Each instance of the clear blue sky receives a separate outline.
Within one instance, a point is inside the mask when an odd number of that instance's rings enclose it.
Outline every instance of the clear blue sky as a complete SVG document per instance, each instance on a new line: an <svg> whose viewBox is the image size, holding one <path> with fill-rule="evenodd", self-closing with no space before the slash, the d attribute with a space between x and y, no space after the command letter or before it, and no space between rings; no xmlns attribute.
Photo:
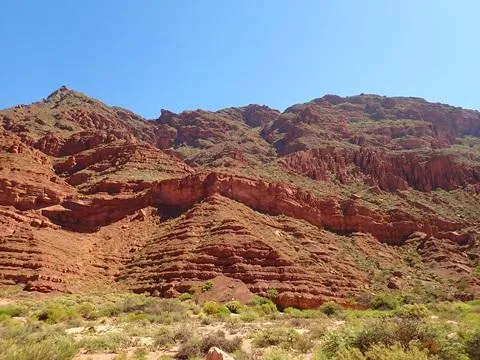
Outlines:
<svg viewBox="0 0 480 360"><path fill-rule="evenodd" d="M282 109L289 105L331 93L342 95L377 93L385 95L410 95L469 108L480 108L480 2L476 0L390 0L329 0L125 0L39 1L14 0L1 2L0 11L0 108L41 99L63 84L113 105L126 107L148 118L158 117L160 107L176 111L195 108L218 109L223 107L259 103Z"/></svg>

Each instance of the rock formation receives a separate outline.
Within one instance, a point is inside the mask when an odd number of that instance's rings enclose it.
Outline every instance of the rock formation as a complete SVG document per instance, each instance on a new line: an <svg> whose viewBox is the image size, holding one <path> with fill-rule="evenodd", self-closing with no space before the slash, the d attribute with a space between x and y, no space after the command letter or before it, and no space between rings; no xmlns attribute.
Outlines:
<svg viewBox="0 0 480 360"><path fill-rule="evenodd" d="M232 296L244 299L276 290L276 303L281 307L293 306L310 309L332 299L350 306L359 306L365 295L388 290L428 295L434 287L443 299L480 297L480 248L477 237L480 215L480 113L414 98L388 98L369 94L344 98L330 95L291 107L282 112L257 104L211 112L200 110L178 113L162 110L159 119L149 121L124 109L110 106L63 87L41 101L0 111L0 285L20 284L28 291L56 291L73 292L113 288L172 297L215 278L221 299Z"/></svg>

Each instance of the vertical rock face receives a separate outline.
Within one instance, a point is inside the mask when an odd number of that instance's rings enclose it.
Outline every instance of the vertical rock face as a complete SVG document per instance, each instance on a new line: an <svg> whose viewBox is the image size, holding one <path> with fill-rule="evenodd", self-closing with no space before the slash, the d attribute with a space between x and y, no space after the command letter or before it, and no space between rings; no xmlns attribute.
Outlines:
<svg viewBox="0 0 480 360"><path fill-rule="evenodd" d="M171 297L214 278L223 297L243 297L275 291L278 306L315 307L331 299L354 307L365 294L390 289L421 294L434 286L446 299L480 296L479 271L480 248L477 237L480 215L480 113L414 98L388 98L375 95L344 97L330 95L280 111L256 104L213 112L198 110L175 113L163 109L158 119L150 122L124 109L108 106L63 86L43 101L0 111L0 284L21 284L29 291L80 291L91 288L119 288Z"/></svg>
<svg viewBox="0 0 480 360"><path fill-rule="evenodd" d="M315 149L298 152L287 155L278 161L283 168L298 174L307 176L313 179L325 181L332 178L344 183L349 182L362 181L370 185L376 185L381 189L387 191L405 190L411 188L421 191L430 191L436 188L447 190L453 190L471 184L477 184L480 180L480 166L476 164L468 164L458 161L451 155L438 155L428 156L412 153L392 154L376 150L374 148L342 149L331 147Z"/></svg>

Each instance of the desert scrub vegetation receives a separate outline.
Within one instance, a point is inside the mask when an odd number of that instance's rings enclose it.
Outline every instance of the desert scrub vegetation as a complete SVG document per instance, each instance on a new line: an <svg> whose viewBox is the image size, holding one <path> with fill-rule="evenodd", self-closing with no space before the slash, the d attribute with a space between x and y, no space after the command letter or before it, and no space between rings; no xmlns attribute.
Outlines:
<svg viewBox="0 0 480 360"><path fill-rule="evenodd" d="M314 345L313 341L307 336L301 334L294 329L275 327L277 328L270 328L259 331L255 336L253 340L253 344L258 347L267 348L272 346L281 348L285 350L295 350L304 353L308 352Z"/></svg>
<svg viewBox="0 0 480 360"><path fill-rule="evenodd" d="M65 333L61 327L48 325L32 321L24 323L13 319L9 319L1 322L0 327L0 360L39 360L43 359L62 360L70 359L76 354L78 347L72 338Z"/></svg>
<svg viewBox="0 0 480 360"><path fill-rule="evenodd" d="M113 353L118 351L121 349L126 348L135 344L129 336L125 333L118 331L102 334L96 335L87 335L77 344L87 353L95 353L102 352Z"/></svg>
<svg viewBox="0 0 480 360"><path fill-rule="evenodd" d="M393 294L387 293L383 293L377 295L372 298L370 304L370 308L376 310L394 310L398 308L400 304L400 303L397 297L396 298Z"/></svg>
<svg viewBox="0 0 480 360"><path fill-rule="evenodd" d="M386 319L372 319L337 330L328 335L316 354L316 359L373 359L412 359L414 355L421 359L456 360L465 360L472 359L471 354L475 352L477 331L465 333L459 328L447 323L436 323L415 318L401 318L394 317Z"/></svg>
<svg viewBox="0 0 480 360"><path fill-rule="evenodd" d="M259 296L255 296L252 300L248 305L259 314L267 315L276 313L278 310L275 304L271 299Z"/></svg>
<svg viewBox="0 0 480 360"><path fill-rule="evenodd" d="M204 292L208 291L212 289L213 289L214 285L212 281L208 280L210 281L207 281L202 285L201 290Z"/></svg>
<svg viewBox="0 0 480 360"><path fill-rule="evenodd" d="M328 302L316 309L304 310L293 308L278 309L270 298L257 296L247 305L234 300L222 304L210 301L197 305L193 299L164 299L136 294L112 294L51 296L35 301L31 298L20 298L0 307L0 360L54 359L65 360L74 358L78 354L95 359L98 354L108 354L113 359L175 358L180 359L201 359L212 346L216 346L233 355L236 360L277 359L302 359L306 357L316 360L340 359L347 360L425 359L480 360L480 301L460 302L438 302L423 304L415 303L411 296L399 294L380 294L369 297L365 303L372 307L363 310L344 308L333 302Z"/></svg>
<svg viewBox="0 0 480 360"><path fill-rule="evenodd" d="M4 317L7 318L16 317L20 316L25 313L26 309L17 305L13 305L9 304L9 305L0 306L0 317Z"/></svg>
<svg viewBox="0 0 480 360"><path fill-rule="evenodd" d="M227 352L232 353L240 349L242 339L239 337L235 337L231 339L227 339L223 331L219 330L204 337L196 336L191 337L181 345L176 355L176 359L191 359L197 357L203 357L211 347L217 347L222 349Z"/></svg>
<svg viewBox="0 0 480 360"><path fill-rule="evenodd" d="M206 301L202 307L202 312L207 315L213 316L219 318L224 318L230 315L230 310L225 305L217 303L213 301Z"/></svg>

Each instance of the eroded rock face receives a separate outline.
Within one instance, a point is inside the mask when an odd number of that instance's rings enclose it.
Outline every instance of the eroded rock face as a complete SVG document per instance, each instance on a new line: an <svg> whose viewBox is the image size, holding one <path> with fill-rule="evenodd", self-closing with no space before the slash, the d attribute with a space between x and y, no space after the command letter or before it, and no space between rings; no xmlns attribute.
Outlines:
<svg viewBox="0 0 480 360"><path fill-rule="evenodd" d="M433 104L417 98L390 98L373 95L362 95L343 98L326 96L304 104L295 105L289 108L264 130L265 137L283 154L334 144L334 142L347 142L361 146L368 145L392 150L435 149L447 147L456 144L459 138L469 135L477 137L480 132L480 113L440 104Z"/></svg>
<svg viewBox="0 0 480 360"><path fill-rule="evenodd" d="M135 139L132 135L125 132L107 131L81 131L83 132L76 133L66 138L62 138L57 136L53 133L48 134L40 139L35 143L35 147L45 153L56 157L60 157L77 154L85 150L93 149L93 148L120 140L130 140L130 142L134 143Z"/></svg>
<svg viewBox="0 0 480 360"><path fill-rule="evenodd" d="M60 203L61 201L74 195L77 191L54 173L51 160L43 154L24 144L17 136L4 132L0 134L0 148L2 148L2 152L0 152L0 206L13 206L21 210L30 210Z"/></svg>
<svg viewBox="0 0 480 360"><path fill-rule="evenodd" d="M165 110L157 121L147 121L125 109L111 107L63 87L43 101L0 111L0 284L23 284L26 290L78 292L86 288L117 288L163 296L176 296L213 278L219 301L237 298L245 302L254 294L277 294L274 300L281 307L312 308L332 299L348 306L360 306L356 299L387 289L419 293L424 289L438 288L443 298L471 298L480 295L480 279L473 274L480 261L480 247L477 237L480 215L480 113L428 102L414 98L388 98L370 95L343 98L332 95L290 107L282 113L264 106L252 105L213 112L198 110L176 114Z"/></svg>
<svg viewBox="0 0 480 360"><path fill-rule="evenodd" d="M255 164L272 160L276 152L260 134L260 128L278 117L278 111L255 105L250 105L242 108L230 108L214 112L200 110L188 111L177 114L162 109L161 116L154 122L158 129L162 129L163 136L160 141L162 146L167 145L175 148L190 165L207 165L216 167L227 166L236 162L231 160L240 160L244 163Z"/></svg>
<svg viewBox="0 0 480 360"><path fill-rule="evenodd" d="M186 292L195 284L202 284L223 274L246 285L250 292L264 294L270 289L275 289L285 297L287 293L298 295L296 305L304 306L308 299L317 305L347 290L358 291L366 277L355 270L348 260L336 259L342 250L335 242L332 235L308 224L286 218L274 218L255 212L246 206L219 195L214 195L207 198L168 224L159 228L156 237L137 254L137 258L126 264L120 272L122 280L130 284L135 292L157 292L163 295ZM339 270L334 274L329 272L327 262ZM293 301L288 302L279 298L279 305L293 305ZM221 291L222 287L213 281L213 293L217 289Z"/></svg>
<svg viewBox="0 0 480 360"><path fill-rule="evenodd" d="M383 242L399 245L414 231L423 231L431 235L436 235L441 232L450 232L462 229L466 225L460 222L437 221L433 218L418 219L401 210L378 212L374 212L350 199L344 200L335 198L319 199L311 193L300 188L213 172L208 174L198 174L182 178L152 183L149 189L134 194L114 197L105 196L97 197L82 201L65 200L60 208L46 209L42 213L58 224L79 231L92 231L116 221L145 207L154 206L160 209L189 209L195 204L211 196L218 194L243 204L255 210L272 215L285 215L293 218L305 220L313 225L338 233L366 232L371 234Z"/></svg>
<svg viewBox="0 0 480 360"><path fill-rule="evenodd" d="M386 191L406 190L410 187L422 191L430 191L436 188L447 190L453 190L465 186L470 183L475 184L480 181L480 166L455 161L454 156L440 155L422 155L414 153L391 154L371 148L349 149L341 149L329 147L298 152L286 156L279 160L282 167L295 173L307 176L316 180L328 181L332 177L343 183L361 181Z"/></svg>

